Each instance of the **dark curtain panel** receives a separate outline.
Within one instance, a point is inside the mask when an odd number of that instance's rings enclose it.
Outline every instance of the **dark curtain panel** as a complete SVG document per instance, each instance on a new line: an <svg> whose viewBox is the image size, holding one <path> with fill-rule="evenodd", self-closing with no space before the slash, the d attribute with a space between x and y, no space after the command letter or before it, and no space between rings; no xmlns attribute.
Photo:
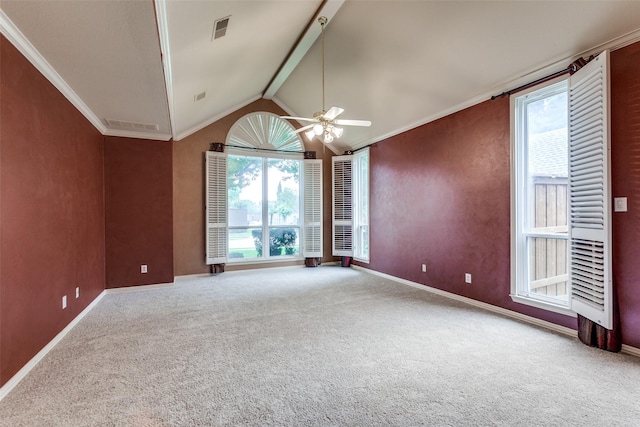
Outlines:
<svg viewBox="0 0 640 427"><path fill-rule="evenodd" d="M614 318L613 325L613 329L609 330L578 314L578 338L585 344L594 347L613 352L620 352L622 344L620 328L620 321L617 300L614 293L613 312Z"/></svg>
<svg viewBox="0 0 640 427"><path fill-rule="evenodd" d="M619 309L616 290L614 285L613 292L613 329L609 330L578 314L578 338L585 344L594 347L612 352L620 352L622 344Z"/></svg>

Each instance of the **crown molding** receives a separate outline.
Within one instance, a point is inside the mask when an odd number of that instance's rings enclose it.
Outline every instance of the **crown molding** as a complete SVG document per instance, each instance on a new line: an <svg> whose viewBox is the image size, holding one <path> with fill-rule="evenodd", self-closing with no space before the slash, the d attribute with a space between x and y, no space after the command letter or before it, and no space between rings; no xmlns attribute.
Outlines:
<svg viewBox="0 0 640 427"><path fill-rule="evenodd" d="M122 130L113 129L107 128L103 133L104 136L122 137L126 138L141 139L154 140L163 141L167 141L171 140L172 136L171 134L163 134L147 132L142 132Z"/></svg>
<svg viewBox="0 0 640 427"><path fill-rule="evenodd" d="M100 133L104 135L107 130L106 126L101 121L72 89L47 61L3 11L0 8L0 31L27 59L31 64L61 92Z"/></svg>
<svg viewBox="0 0 640 427"><path fill-rule="evenodd" d="M256 101L262 97L258 95L233 106L226 110L209 119L194 126L182 132L176 136L174 134L174 141L178 141L183 139L204 128L214 123L224 117ZM174 132L175 134L175 127Z"/></svg>

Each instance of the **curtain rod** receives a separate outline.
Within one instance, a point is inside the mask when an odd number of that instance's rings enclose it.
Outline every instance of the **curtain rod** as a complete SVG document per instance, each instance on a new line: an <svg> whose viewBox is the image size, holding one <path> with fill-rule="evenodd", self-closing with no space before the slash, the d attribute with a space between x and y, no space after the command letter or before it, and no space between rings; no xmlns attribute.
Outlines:
<svg viewBox="0 0 640 427"><path fill-rule="evenodd" d="M230 145L222 143L211 143L211 147L210 147L209 151L216 151L214 144L218 144L223 147L224 147L249 150L254 151L258 151L273 152L289 154L304 154L306 151L293 151L289 150L273 149L253 147Z"/></svg>
<svg viewBox="0 0 640 427"><path fill-rule="evenodd" d="M549 80L561 75L565 74L569 72L574 72L578 69L574 62L565 69L554 73L531 82L510 90L500 93L502 94L492 96L491 100L510 95L513 93L517 92L535 85Z"/></svg>

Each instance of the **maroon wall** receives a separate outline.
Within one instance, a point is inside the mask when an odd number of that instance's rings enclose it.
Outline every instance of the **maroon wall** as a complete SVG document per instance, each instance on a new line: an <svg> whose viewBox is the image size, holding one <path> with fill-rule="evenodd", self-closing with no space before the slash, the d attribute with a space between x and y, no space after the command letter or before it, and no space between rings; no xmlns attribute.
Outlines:
<svg viewBox="0 0 640 427"><path fill-rule="evenodd" d="M509 195L509 104L507 98L486 102L376 144L371 150L371 268L393 275L493 304L505 305L509 297L503 286L495 286L509 283L509 228L510 218ZM464 284L464 273L472 273L473 285ZM421 263L427 264L427 273L421 273Z"/></svg>
<svg viewBox="0 0 640 427"><path fill-rule="evenodd" d="M105 141L105 152L104 157L105 171L106 231L106 288L174 282L173 267L172 160L172 143L166 142L123 138L107 137ZM148 265L148 273L142 274L140 268L141 264Z"/></svg>
<svg viewBox="0 0 640 427"><path fill-rule="evenodd" d="M0 36L0 266L0 385L4 384L27 362L48 343L105 289L104 249L103 144L103 137L5 38ZM62 309L62 295L68 295L68 308ZM80 287L80 298L75 298L75 287Z"/></svg>
<svg viewBox="0 0 640 427"><path fill-rule="evenodd" d="M611 96L612 170L612 190L615 197L628 197L628 212L614 212L613 227L614 252L613 250L614 286L617 290L620 312L623 343L640 348L640 261L640 188L640 42L611 53Z"/></svg>
<svg viewBox="0 0 640 427"><path fill-rule="evenodd" d="M371 261L368 268L454 293L576 329L576 319L511 302L510 296L510 161L509 100L504 98L483 103L375 144L371 150ZM640 347L640 244L640 148L640 42L612 53L612 175L614 196L628 196L629 212L614 214L614 279L620 302L621 326L624 344ZM464 283L464 273L472 273L473 284ZM427 264L427 273L421 273L421 263Z"/></svg>

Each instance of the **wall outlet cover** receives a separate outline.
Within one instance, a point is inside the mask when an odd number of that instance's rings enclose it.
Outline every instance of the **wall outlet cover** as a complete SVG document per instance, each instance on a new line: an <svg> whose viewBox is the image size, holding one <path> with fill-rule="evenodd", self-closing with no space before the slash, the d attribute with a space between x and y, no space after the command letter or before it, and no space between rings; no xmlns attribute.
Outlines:
<svg viewBox="0 0 640 427"><path fill-rule="evenodd" d="M618 197L614 198L614 211L617 212L627 212L627 197Z"/></svg>

